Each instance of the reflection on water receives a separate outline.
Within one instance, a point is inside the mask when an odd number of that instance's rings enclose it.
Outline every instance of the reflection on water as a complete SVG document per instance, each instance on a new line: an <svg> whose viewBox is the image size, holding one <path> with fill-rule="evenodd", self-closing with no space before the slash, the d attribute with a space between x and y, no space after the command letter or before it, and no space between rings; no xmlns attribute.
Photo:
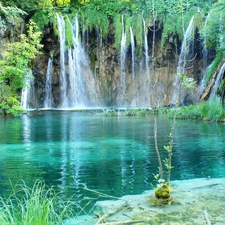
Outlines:
<svg viewBox="0 0 225 225"><path fill-rule="evenodd" d="M56 190L67 196L74 194L82 194L79 187L84 184L91 189L96 189L115 196L140 193L150 188L153 181L153 173L157 173L158 167L154 144L154 118L148 117L103 117L91 112L44 111L37 114L25 115L21 118L1 118L0 133L1 137L0 142L0 189L2 193L10 186L10 180L13 184L23 178L28 185L32 185L36 179L44 180L50 186L55 186ZM225 124L220 124L184 121L177 121L174 137L174 146L172 179L185 179L205 177L224 177L225 165ZM162 158L167 157L163 146L167 144L172 121L164 118L158 118L158 144L163 154Z"/></svg>

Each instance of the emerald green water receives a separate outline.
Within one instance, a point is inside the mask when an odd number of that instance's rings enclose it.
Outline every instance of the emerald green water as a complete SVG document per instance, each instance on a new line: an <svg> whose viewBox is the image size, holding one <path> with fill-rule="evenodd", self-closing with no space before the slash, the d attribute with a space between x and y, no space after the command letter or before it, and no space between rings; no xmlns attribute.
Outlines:
<svg viewBox="0 0 225 225"><path fill-rule="evenodd" d="M154 117L106 117L97 115L93 112L44 111L35 114L25 115L21 118L0 118L0 188L1 194L10 187L10 183L15 184L19 179L23 179L28 185L32 185L36 179L44 180L48 186L54 186L56 190L67 196L74 195L82 195L81 184L85 184L88 188L98 190L111 195L118 196L141 193L145 190L150 189L153 181L153 173L157 173L158 167L154 144ZM174 137L174 146L172 180L199 178L211 176L215 178L224 177L225 165L225 124L207 123L192 121L177 121ZM172 121L165 118L158 118L158 144L165 158L166 153L162 146L167 144Z"/></svg>

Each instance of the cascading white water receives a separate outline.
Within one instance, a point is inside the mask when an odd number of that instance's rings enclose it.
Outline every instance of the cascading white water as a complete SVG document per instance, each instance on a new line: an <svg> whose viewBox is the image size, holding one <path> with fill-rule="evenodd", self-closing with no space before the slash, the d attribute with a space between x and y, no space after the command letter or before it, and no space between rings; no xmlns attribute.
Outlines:
<svg viewBox="0 0 225 225"><path fill-rule="evenodd" d="M144 47L145 63L145 68L148 80L150 80L149 65L149 61L148 48L148 44L147 35L145 30L146 28L146 24L143 16L142 18L143 23L144 37Z"/></svg>
<svg viewBox="0 0 225 225"><path fill-rule="evenodd" d="M218 74L214 85L210 95L210 99L214 98L216 95L216 93L221 82L225 72L225 63L224 63L220 70Z"/></svg>
<svg viewBox="0 0 225 225"><path fill-rule="evenodd" d="M122 36L121 41L120 58L120 94L119 92L120 96L120 107L123 107L125 103L125 99L126 83L126 30L125 32L124 18L122 14Z"/></svg>
<svg viewBox="0 0 225 225"><path fill-rule="evenodd" d="M136 102L135 89L136 87L135 82L136 84L135 75L135 44L134 37L131 25L130 28L130 34L131 44L132 60L132 99L131 106L136 106Z"/></svg>
<svg viewBox="0 0 225 225"><path fill-rule="evenodd" d="M60 81L62 86L61 93L61 108L76 108L92 106L99 106L101 103L101 97L100 97L98 84L95 82L93 74L89 65L89 62L82 44L79 39L79 25L78 16L75 16L74 20L71 22L70 18L67 17L70 27L72 34L72 45L66 52L65 45L66 38L65 31L65 24L64 17L57 14L57 22L60 35ZM68 57L64 56L67 54ZM67 70L68 76L66 73Z"/></svg>
<svg viewBox="0 0 225 225"><path fill-rule="evenodd" d="M30 89L33 77L32 72L32 70L30 70L28 74L25 77L25 86L22 90L21 97L21 108L25 109L29 109L29 103L30 93Z"/></svg>
<svg viewBox="0 0 225 225"><path fill-rule="evenodd" d="M60 78L61 96L61 107L63 108L67 108L68 106L67 89L66 70L65 67L65 44L66 40L65 29L65 21L63 16L58 14L56 14L57 18L57 24L59 32L60 46Z"/></svg>
<svg viewBox="0 0 225 225"><path fill-rule="evenodd" d="M179 78L177 74L182 73L180 74L184 74L186 66L191 59L193 59L193 50L194 32L194 17L191 18L191 19L184 35L184 38L182 43L181 50L179 57L177 69L177 73L175 76L175 78L173 84L173 93L171 101L172 104L175 104L179 97Z"/></svg>
<svg viewBox="0 0 225 225"><path fill-rule="evenodd" d="M48 63L47 71L46 76L45 93L44 107L47 108L52 108L52 74L53 70L52 72L53 66L53 59L51 58L49 58Z"/></svg>
<svg viewBox="0 0 225 225"><path fill-rule="evenodd" d="M70 82L71 93L70 91L70 106L72 107L81 106L85 101L85 97L83 80L82 79L82 68L81 70L82 63L86 62L84 51L81 47L81 45L79 41L79 28L78 19L76 15L73 25L71 22L70 25L73 32L73 49L69 47L68 53L68 57L69 61L68 62L69 66Z"/></svg>
<svg viewBox="0 0 225 225"><path fill-rule="evenodd" d="M216 93L223 78L225 70L225 63L224 63L221 68L216 78L216 80L210 95L210 100L211 100L216 97ZM223 49L225 45L224 42L224 36L222 35L223 33L224 27L223 22L224 24L222 13L220 13L219 20L220 23L219 28L219 47Z"/></svg>
<svg viewBox="0 0 225 225"><path fill-rule="evenodd" d="M70 85L69 86L70 89L69 94L69 107L84 107L89 105L90 103L95 105L99 104L99 90L98 86L95 82L85 51L79 39L79 26L78 15L74 19L73 23L69 22L73 33L73 48L69 48L68 53L69 80Z"/></svg>
<svg viewBox="0 0 225 225"><path fill-rule="evenodd" d="M208 66L208 57L207 44L206 46L207 40L207 32L206 34L207 28L206 30L208 20L210 16L210 15L209 13L205 20L204 27L204 33L203 48L202 52L203 58L203 63L202 74L202 78L199 85L198 90L198 94L197 92L198 100L202 94L204 89L206 85L205 79L207 74L207 72L211 65Z"/></svg>
<svg viewBox="0 0 225 225"><path fill-rule="evenodd" d="M144 95L142 99L142 104L146 107L150 107L150 76L149 61L148 48L148 44L146 28L146 24L143 16L142 15L143 26L144 34L143 32L144 38L144 52L145 62L145 66L146 82L143 82L142 78L141 77L140 83L144 85L144 86L142 89L141 87L142 93L140 94Z"/></svg>

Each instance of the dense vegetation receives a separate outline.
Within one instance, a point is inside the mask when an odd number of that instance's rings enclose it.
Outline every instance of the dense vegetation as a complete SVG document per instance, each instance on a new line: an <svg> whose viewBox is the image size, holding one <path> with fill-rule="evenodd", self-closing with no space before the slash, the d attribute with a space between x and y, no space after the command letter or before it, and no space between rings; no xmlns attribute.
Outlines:
<svg viewBox="0 0 225 225"><path fill-rule="evenodd" d="M77 13L82 19L82 25L83 29L90 30L95 29L99 31L102 37L107 37L110 23L113 23L115 31L115 45L119 50L122 31L121 16L123 13L125 24L125 28L127 31L132 27L136 43L136 55L142 55L142 34L150 29L154 31L156 27L162 29L161 44L162 49L170 38L176 46L181 41L185 30L192 16L194 16L196 29L200 34L200 38L205 39L205 48L212 48L216 50L217 56L208 73L207 77L207 81L209 81L214 72L220 64L225 58L225 23L225 4L223 0L141 0L46 0L38 0L40 1L30 0L26 1L8 0L3 0L0 4L0 16L9 21L14 21L23 18L27 21L31 19L36 23L38 30L33 30L34 34L41 38L40 33L34 32L42 32L45 26L51 23L56 28L55 12L61 13L73 18ZM5 114L11 113L10 107L16 105L15 113L19 108L19 98L18 91L25 86L24 78L31 66L31 62L37 54L40 47L37 43L31 43L28 36L27 42L23 42L21 37L14 47L7 46L4 61L1 62L0 94L1 102L1 108ZM11 49L20 44L32 49L32 51L38 51L30 54L30 49L27 53L31 55L22 55L15 67L19 68L23 67L23 71L18 72L7 72L7 66L12 66L10 60L17 53ZM146 27L143 27L142 19L144 18L146 22ZM71 45L71 41L68 36L67 45ZM223 91L224 81L219 89ZM126 44L129 45L129 40ZM69 34L69 27L67 31ZM55 32L57 35L57 28ZM26 63L23 61L27 59Z"/></svg>

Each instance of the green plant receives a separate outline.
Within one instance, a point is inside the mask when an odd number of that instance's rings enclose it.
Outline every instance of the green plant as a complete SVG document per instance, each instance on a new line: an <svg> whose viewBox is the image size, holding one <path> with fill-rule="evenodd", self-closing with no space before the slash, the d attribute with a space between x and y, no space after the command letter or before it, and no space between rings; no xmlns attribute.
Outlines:
<svg viewBox="0 0 225 225"><path fill-rule="evenodd" d="M158 150L157 133L157 127L156 116L155 119L154 127L155 147L156 151L159 165L159 170L157 174L153 176L158 182L157 188L155 191L155 197L158 199L163 199L163 201L160 200L160 204L165 203L163 204L167 204L171 202L170 198L170 194L171 190L170 189L171 171L173 168L172 163L173 145L174 147L173 139L173 135L174 133L177 116L178 99L177 98L176 105L174 110L173 119L173 124L171 128L171 131L168 137L169 137L169 141L168 145L165 145L163 149L167 151L168 157L163 160L163 163L161 158L159 148ZM188 78L183 74L178 74L179 78L182 80L181 84L186 88L194 88L194 86L196 82L192 79ZM166 168L167 172L167 180L165 184L163 165Z"/></svg>
<svg viewBox="0 0 225 225"><path fill-rule="evenodd" d="M29 21L31 22L27 25L27 35L23 34L20 35L20 41L8 44L4 53L3 58L0 62L1 69L0 72L0 99L2 103L0 106L4 114L11 114L16 115L22 111L19 106L18 98L19 99L18 91L26 85L25 81L25 77L29 72L35 58L40 52L39 52L42 47L40 40L41 32L36 31L37 27L33 21Z"/></svg>
<svg viewBox="0 0 225 225"><path fill-rule="evenodd" d="M24 11L14 6L9 6L5 7L0 1L0 16L2 16L8 20L9 21L21 21L21 17L25 15L26 15L28 14Z"/></svg>
<svg viewBox="0 0 225 225"><path fill-rule="evenodd" d="M218 67L225 56L225 52L218 52L215 58L209 68L206 75L205 81L208 83L218 68Z"/></svg>
<svg viewBox="0 0 225 225"><path fill-rule="evenodd" d="M65 33L66 37L66 46L71 47L73 44L73 35L72 26L68 17L65 17L65 29L66 35Z"/></svg>
<svg viewBox="0 0 225 225"><path fill-rule="evenodd" d="M24 112L24 110L20 107L20 103L17 98L19 96L10 96L10 97L3 99L5 98L1 98L0 108L2 112L3 115L7 115L8 114L12 115L16 117L20 115L20 114Z"/></svg>
<svg viewBox="0 0 225 225"><path fill-rule="evenodd" d="M73 215L72 205L71 201L64 201L54 192L52 188L47 188L43 182L39 181L35 182L32 188L28 187L22 180L22 184L17 184L14 188L13 186L12 192L8 198L0 198L0 224L21 225L60 225L63 223L63 219L74 216Z"/></svg>
<svg viewBox="0 0 225 225"><path fill-rule="evenodd" d="M120 49L120 45L122 36L122 25L121 18L121 14L116 14L113 19L114 28L115 32L115 41L114 41L116 49Z"/></svg>
<svg viewBox="0 0 225 225"><path fill-rule="evenodd" d="M103 115L106 116L116 116L119 114L115 111L117 110L111 109L105 109L107 110L103 109Z"/></svg>
<svg viewBox="0 0 225 225"><path fill-rule="evenodd" d="M208 101L203 101L196 105L184 106L178 108L176 114L176 118L179 119L185 119L198 120L202 120L216 122L221 120L225 118L225 109L218 99L211 99ZM168 116L171 118L173 118L175 113L173 109L168 112Z"/></svg>
<svg viewBox="0 0 225 225"><path fill-rule="evenodd" d="M124 115L127 116L136 116L137 115L137 111L136 110L128 109L129 110L125 110Z"/></svg>
<svg viewBox="0 0 225 225"><path fill-rule="evenodd" d="M50 24L51 24L55 25L56 23L55 13L54 9L50 7L47 7L40 10L39 8L36 12L35 10L35 12L33 16L32 15L32 19L36 24L36 25L39 30L39 31L43 31L45 27L46 26Z"/></svg>

